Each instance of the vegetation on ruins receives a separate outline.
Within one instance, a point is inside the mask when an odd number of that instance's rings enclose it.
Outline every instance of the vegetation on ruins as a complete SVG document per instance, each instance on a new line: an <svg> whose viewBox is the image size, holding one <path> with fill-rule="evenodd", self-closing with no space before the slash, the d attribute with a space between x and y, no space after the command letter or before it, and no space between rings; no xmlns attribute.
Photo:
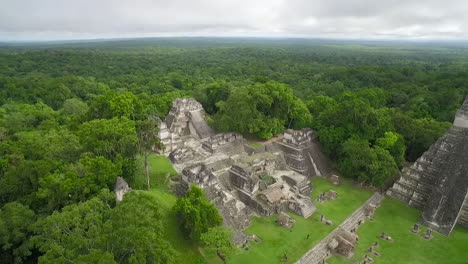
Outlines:
<svg viewBox="0 0 468 264"><path fill-rule="evenodd" d="M218 226L222 224L222 218L214 205L206 197L202 189L192 184L190 188L185 196L178 199L174 207L174 209L179 219L180 227L186 233L187 237L195 241L200 241L201 236L211 228Z"/></svg>
<svg viewBox="0 0 468 264"><path fill-rule="evenodd" d="M200 244L185 241L178 227L177 216L173 209L177 199L167 193L167 175L174 175L175 171L165 159L151 154L142 140L143 125L149 116L165 117L175 98L194 97L203 104L213 123L219 130L233 130L266 140L287 128L311 127L315 130L323 149L345 176L373 185L383 185L405 161L414 161L447 130L455 112L468 92L468 53L464 46L381 46L370 43L355 43L351 45L333 45L316 41L289 40L282 43L259 39L242 43L236 40L170 39L152 39L71 44L29 45L0 45L0 259L8 263L36 262L43 263L71 260L77 263L91 263L97 260L107 263L179 263L203 261L196 249ZM147 153L151 192L131 192L117 205L110 193L117 177L123 177L134 190L148 188L143 159ZM210 208L202 220L185 225L192 237L200 240L205 232L220 225L220 217ZM207 250L226 245L214 245L204 241ZM199 208L184 207L185 211L200 213ZM310 246L311 241L301 243L303 249ZM271 245L270 251L284 255ZM261 230L254 224L255 232Z"/></svg>

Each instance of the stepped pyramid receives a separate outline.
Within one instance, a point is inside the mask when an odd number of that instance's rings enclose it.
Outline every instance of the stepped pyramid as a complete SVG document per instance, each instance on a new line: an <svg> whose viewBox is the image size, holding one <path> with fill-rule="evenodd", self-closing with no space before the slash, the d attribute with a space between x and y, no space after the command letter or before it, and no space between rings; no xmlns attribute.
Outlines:
<svg viewBox="0 0 468 264"><path fill-rule="evenodd" d="M452 127L434 144L410 167L403 170L401 178L387 191L388 195L394 198L402 201L413 207L423 211L420 221L422 224L434 230L446 235L450 234L456 224L463 226L468 228L468 96L457 113Z"/></svg>

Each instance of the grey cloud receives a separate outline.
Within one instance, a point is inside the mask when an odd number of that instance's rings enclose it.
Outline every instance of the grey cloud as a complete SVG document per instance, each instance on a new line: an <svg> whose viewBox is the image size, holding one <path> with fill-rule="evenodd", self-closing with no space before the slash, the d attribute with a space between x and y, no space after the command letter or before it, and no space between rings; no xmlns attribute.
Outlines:
<svg viewBox="0 0 468 264"><path fill-rule="evenodd" d="M93 38L178 35L263 36L336 37L371 37L440 38L468 38L468 0L389 0L385 1L373 0L195 0L82 0L78 1L58 0L0 0L0 39Z"/></svg>

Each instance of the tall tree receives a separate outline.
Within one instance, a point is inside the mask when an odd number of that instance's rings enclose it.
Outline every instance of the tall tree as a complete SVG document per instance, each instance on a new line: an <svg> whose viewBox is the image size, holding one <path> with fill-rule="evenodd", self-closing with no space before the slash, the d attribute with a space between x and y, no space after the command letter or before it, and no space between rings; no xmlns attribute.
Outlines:
<svg viewBox="0 0 468 264"><path fill-rule="evenodd" d="M218 226L222 223L222 218L216 208L206 197L202 189L194 185L192 185L186 196L178 199L174 208L180 222L181 227L185 234L188 234L188 237L195 241L199 241L201 234L207 232L210 228Z"/></svg>
<svg viewBox="0 0 468 264"><path fill-rule="evenodd" d="M138 134L138 138L139 152L143 155L144 159L144 164L148 190L150 190L150 178L148 161L148 157L151 151L156 150L160 150L164 149L164 145L161 142L158 136L159 129L158 128L156 122L153 118L149 118L146 120L142 121L138 124L138 128L137 132Z"/></svg>
<svg viewBox="0 0 468 264"><path fill-rule="evenodd" d="M201 235L201 243L204 248L207 252L211 254L215 253L224 263L227 263L227 258L234 253L235 247L232 241L232 231L224 226L220 226L211 228L206 232Z"/></svg>
<svg viewBox="0 0 468 264"><path fill-rule="evenodd" d="M22 263L23 259L31 254L30 250L29 239L30 234L29 227L35 220L35 213L27 207L17 202L13 202L7 204L0 209L0 258L7 263Z"/></svg>

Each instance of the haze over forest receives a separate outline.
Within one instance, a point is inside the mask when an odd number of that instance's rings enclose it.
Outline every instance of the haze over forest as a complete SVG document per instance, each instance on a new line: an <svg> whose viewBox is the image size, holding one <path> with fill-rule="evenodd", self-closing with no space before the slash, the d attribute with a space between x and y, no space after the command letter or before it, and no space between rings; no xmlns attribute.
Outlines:
<svg viewBox="0 0 468 264"><path fill-rule="evenodd" d="M234 1L220 0L202 0L192 1L176 0L170 1L154 0L98 0L67 1L53 0L20 0L14 1L2 0L0 12L0 41L15 41L114 38L181 36L237 36L274 37L381 39L411 39L466 40L468 36L468 2L463 0L397 0L393 1L347 0L322 1L318 0L259 0L255 1L243 0Z"/></svg>

